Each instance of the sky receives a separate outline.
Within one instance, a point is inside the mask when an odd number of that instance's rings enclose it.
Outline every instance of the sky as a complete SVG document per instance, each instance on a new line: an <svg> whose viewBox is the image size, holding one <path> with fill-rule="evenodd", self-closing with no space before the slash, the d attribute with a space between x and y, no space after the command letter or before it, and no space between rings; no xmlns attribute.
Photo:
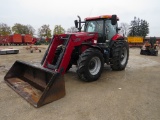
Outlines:
<svg viewBox="0 0 160 120"><path fill-rule="evenodd" d="M55 25L60 25L66 30L69 28L74 26L74 20L77 19L77 15L79 15L83 21L86 17L98 16L103 15L109 15L116 14L120 19L119 24L122 23L126 23L130 24L130 23L134 18L135 17L145 20L149 23L149 31L150 29L148 36L153 36L160 37L160 12L160 0L0 0L0 23L4 23L12 27L15 23L19 23L25 25L31 25L37 31L41 26L45 24L50 25L50 28L52 31Z"/></svg>

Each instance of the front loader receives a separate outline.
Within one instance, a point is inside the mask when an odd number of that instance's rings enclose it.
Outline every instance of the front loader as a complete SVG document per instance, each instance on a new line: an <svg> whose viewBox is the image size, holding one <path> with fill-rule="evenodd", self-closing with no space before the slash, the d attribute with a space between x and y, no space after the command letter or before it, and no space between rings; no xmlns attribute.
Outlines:
<svg viewBox="0 0 160 120"><path fill-rule="evenodd" d="M124 70L128 62L129 52L128 44L127 43L122 36L117 33L119 29L117 23L119 19L116 15L101 15L103 16L85 18L85 21L81 21L81 19L78 15L79 20L75 20L75 25L78 29L79 32L72 33L68 34L54 35L54 36L46 51L46 52L41 62L41 65L32 65L28 63L21 61L16 61L8 72L4 78L5 82L14 90L19 94L31 104L36 107L39 107L43 105L51 102L61 98L65 95L65 86L64 75L73 65L77 65L77 73L79 78L84 81L89 82L97 80L100 77L105 63L111 66L112 70ZM82 33L82 27L84 24L84 29Z"/></svg>

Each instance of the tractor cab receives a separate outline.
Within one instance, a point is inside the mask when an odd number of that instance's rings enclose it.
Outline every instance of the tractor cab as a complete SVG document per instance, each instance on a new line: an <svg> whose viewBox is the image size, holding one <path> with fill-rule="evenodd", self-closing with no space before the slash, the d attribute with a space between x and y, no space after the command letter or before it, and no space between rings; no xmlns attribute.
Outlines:
<svg viewBox="0 0 160 120"><path fill-rule="evenodd" d="M113 36L117 34L118 32L118 26L117 21L120 19L115 15L104 15L100 16L94 17L89 17L85 18L85 21L83 22L81 22L81 20L79 16L78 15L79 21L75 20L75 25L77 29L78 27L79 32L81 32L82 26L81 28L81 23L84 23L84 30L82 31L87 32L94 32L98 33L98 43L104 43L111 40Z"/></svg>

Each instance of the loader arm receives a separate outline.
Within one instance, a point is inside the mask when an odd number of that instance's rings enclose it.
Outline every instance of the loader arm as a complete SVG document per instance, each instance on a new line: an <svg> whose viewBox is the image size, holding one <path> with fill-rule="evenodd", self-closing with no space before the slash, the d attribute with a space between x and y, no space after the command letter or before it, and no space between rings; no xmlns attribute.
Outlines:
<svg viewBox="0 0 160 120"><path fill-rule="evenodd" d="M95 43L92 41L97 40L97 36L98 36L97 34L89 33L79 33L77 34L71 34L55 35L51 44L49 47L48 54L47 54L45 59L42 65L44 68L51 69L54 71L56 71L61 74L65 74L65 72L69 64L71 57L73 51L76 46L78 46L82 45L83 42L86 42ZM59 46L62 45L62 50L60 54L56 63L54 64L52 64L52 62L55 58L55 53L58 46Z"/></svg>

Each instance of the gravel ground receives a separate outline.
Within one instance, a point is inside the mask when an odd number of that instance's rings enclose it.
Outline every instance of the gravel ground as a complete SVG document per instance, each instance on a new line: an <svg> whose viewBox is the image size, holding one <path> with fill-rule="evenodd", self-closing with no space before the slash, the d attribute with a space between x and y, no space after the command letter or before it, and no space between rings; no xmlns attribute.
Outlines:
<svg viewBox="0 0 160 120"><path fill-rule="evenodd" d="M59 120L160 120L160 56L144 56L139 54L140 49L136 48L130 48L130 56L127 67L124 71L112 71L109 66L105 65L103 72L99 80L94 82L88 83L79 80L76 74L76 68L74 65L66 75L65 73L66 96L63 98L39 108L35 108L31 105L5 84L4 80L4 76L9 69L16 60L21 60L29 62L35 62L39 63L43 56L47 46L41 46L42 53L35 51L32 53L23 46L11 46L11 47L20 49L20 54L4 55L0 55L0 120L48 120L52 119ZM0 46L1 48L6 46Z"/></svg>

